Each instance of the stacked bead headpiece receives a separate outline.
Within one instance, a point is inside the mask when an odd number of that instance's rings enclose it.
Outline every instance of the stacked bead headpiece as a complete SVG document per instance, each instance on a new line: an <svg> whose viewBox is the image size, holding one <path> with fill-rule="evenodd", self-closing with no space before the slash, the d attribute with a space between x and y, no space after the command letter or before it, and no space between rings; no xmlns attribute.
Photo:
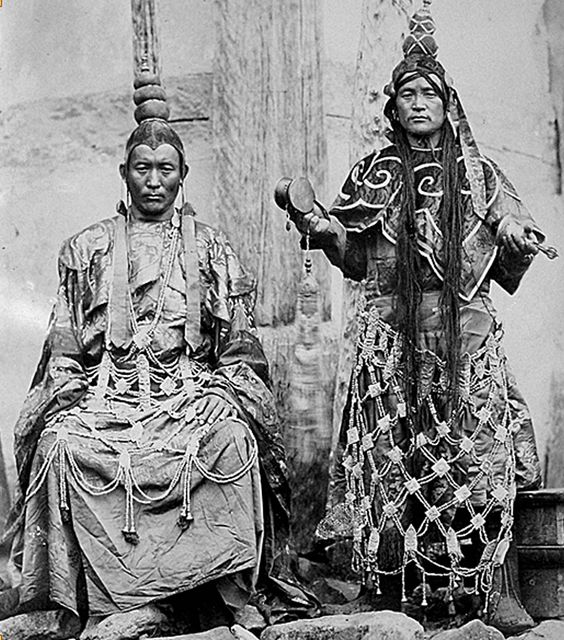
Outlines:
<svg viewBox="0 0 564 640"><path fill-rule="evenodd" d="M125 153L126 163L133 148L142 144L154 149L163 144L170 144L179 152L183 165L185 161L184 147L180 138L168 122L170 110L166 100L166 94L161 84L159 75L150 71L149 66L144 66L136 75L134 83L134 92L133 99L136 106L134 116L138 126L131 134L126 144Z"/></svg>

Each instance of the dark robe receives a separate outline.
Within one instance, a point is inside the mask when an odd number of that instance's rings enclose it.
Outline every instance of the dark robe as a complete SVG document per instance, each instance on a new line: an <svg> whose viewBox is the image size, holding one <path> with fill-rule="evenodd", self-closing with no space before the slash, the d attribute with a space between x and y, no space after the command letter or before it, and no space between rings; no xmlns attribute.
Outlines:
<svg viewBox="0 0 564 640"><path fill-rule="evenodd" d="M402 162L394 145L361 160L354 166L330 212L346 230L338 260L334 251L327 252L349 278L362 282L362 295L357 314L358 332L355 357L338 452L340 465L329 512L317 531L324 537L352 536L354 543L353 564L360 572L377 580L383 574L404 574L407 566L414 565L420 580L444 575L451 590L457 587L490 589L493 568L502 562L510 540L516 489L536 488L540 482L540 468L529 410L510 372L501 343L502 329L489 295L491 279L513 294L531 261L504 253L495 241L498 224L506 217L529 224L543 238L509 181L491 161L482 158L488 212L483 219L475 212L462 156L458 160L463 218L462 265L459 301L461 335L458 406L450 406L448 370L446 366L445 332L440 303L445 263L440 216L450 214L443 209L441 150L411 149L416 198L416 234L422 292L419 313L417 400L404 397L403 336L399 333L395 301L399 265L395 250L401 218Z"/></svg>

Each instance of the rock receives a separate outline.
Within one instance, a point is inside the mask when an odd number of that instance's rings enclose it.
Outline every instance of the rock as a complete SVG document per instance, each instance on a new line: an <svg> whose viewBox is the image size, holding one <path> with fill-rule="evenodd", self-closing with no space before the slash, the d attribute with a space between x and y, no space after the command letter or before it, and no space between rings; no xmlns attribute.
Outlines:
<svg viewBox="0 0 564 640"><path fill-rule="evenodd" d="M433 636L431 640L504 640L504 636L501 632L494 628L485 624L480 620L475 619L456 629L443 631Z"/></svg>
<svg viewBox="0 0 564 640"><path fill-rule="evenodd" d="M78 618L70 612L61 609L49 611L39 611L22 614L0 621L0 633L5 640L66 640L75 637L80 631L81 626Z"/></svg>
<svg viewBox="0 0 564 640"><path fill-rule="evenodd" d="M508 639L510 640L562 640L564 637L564 621L558 620L545 620L537 626L523 634Z"/></svg>
<svg viewBox="0 0 564 640"><path fill-rule="evenodd" d="M236 640L257 640L257 636L256 636L249 630L240 625L236 624L229 629Z"/></svg>
<svg viewBox="0 0 564 640"><path fill-rule="evenodd" d="M351 601L358 597L360 592L360 586L358 583L330 578L326 578L327 585L333 589L341 594L345 601Z"/></svg>
<svg viewBox="0 0 564 640"><path fill-rule="evenodd" d="M255 606L248 604L235 614L236 623L244 628L244 629L252 631L262 631L267 625L263 615L260 612Z"/></svg>
<svg viewBox="0 0 564 640"><path fill-rule="evenodd" d="M153 603L128 612L113 614L103 618L90 618L83 632L80 636L80 640L138 640L141 636L152 637L158 634L168 634L175 631L167 615Z"/></svg>
<svg viewBox="0 0 564 640"><path fill-rule="evenodd" d="M245 640L247 639L240 636L236 636L227 626L222 626L203 632L182 635L166 636L167 637L162 636L154 637L153 640ZM258 640L249 632L245 630L253 640Z"/></svg>
<svg viewBox="0 0 564 640"><path fill-rule="evenodd" d="M298 561L298 572L301 578L304 580L308 587L323 604L344 604L358 597L360 590L360 586L359 582L341 580L333 576L333 568L325 562L312 561L311 559L304 557L300 557Z"/></svg>
<svg viewBox="0 0 564 640"><path fill-rule="evenodd" d="M408 640L424 640L424 629L419 623L402 613L387 611L369 612L346 615L327 616L315 619L297 621L269 627L261 633L260 640Z"/></svg>

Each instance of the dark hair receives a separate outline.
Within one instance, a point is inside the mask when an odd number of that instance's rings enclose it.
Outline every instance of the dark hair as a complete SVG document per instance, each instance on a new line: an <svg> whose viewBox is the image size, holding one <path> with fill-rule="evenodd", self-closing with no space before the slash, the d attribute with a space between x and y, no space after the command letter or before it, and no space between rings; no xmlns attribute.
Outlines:
<svg viewBox="0 0 564 640"><path fill-rule="evenodd" d="M417 345L419 332L419 310L422 294L422 288L420 280L420 268L421 256L417 249L417 237L414 175L408 138L406 132L397 119L393 117L391 121L395 142L401 162L403 176L401 198L401 215L396 246L397 262L397 282L394 300L398 330L402 338L402 354L404 378L404 390L409 406L414 407L417 401L417 381L419 368Z"/></svg>
<svg viewBox="0 0 564 640"><path fill-rule="evenodd" d="M164 120L157 118L151 118L141 122L128 138L125 149L125 158L127 162L133 148L142 144L149 146L153 150L164 144L169 144L175 148L179 153L181 166L185 163L184 147L182 141L174 129Z"/></svg>
<svg viewBox="0 0 564 640"><path fill-rule="evenodd" d="M403 176L401 202L401 216L396 247L398 270L394 302L399 332L403 339L402 360L404 375L404 390L409 406L417 407L417 392L420 366L418 349L420 328L419 311L422 296L421 265L422 257L417 247L416 204L416 192L411 149L406 132L397 119L392 117L391 122L395 142L402 165ZM440 228L443 238L442 260L444 267L442 288L439 302L445 346L445 361L448 377L447 402L454 411L458 404L458 375L461 341L459 304L462 240L462 211L457 158L458 152L455 134L450 124L444 123L441 134L443 195L440 208Z"/></svg>

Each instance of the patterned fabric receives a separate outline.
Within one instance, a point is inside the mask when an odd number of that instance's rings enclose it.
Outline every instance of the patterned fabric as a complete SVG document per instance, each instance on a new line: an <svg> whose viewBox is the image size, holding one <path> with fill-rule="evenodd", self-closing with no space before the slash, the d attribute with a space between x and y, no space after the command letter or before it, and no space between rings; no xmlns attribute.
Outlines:
<svg viewBox="0 0 564 640"><path fill-rule="evenodd" d="M63 243L59 259L60 285L41 361L14 433L20 496L10 518L11 526L5 538L12 540L12 562L20 577L20 602L43 606L55 604L76 612L85 606L84 587L89 614L106 614L143 605L206 582L236 576L241 603L253 592L261 569L260 585L275 579L277 593L285 594L287 608L306 609L313 604L305 593L281 579L288 526L288 488L284 455L265 357L255 332L252 315L254 284L242 268L223 234L197 221L195 238L199 268L200 314L199 341L193 346L185 343L186 303L185 247L179 242L172 254L170 222L127 222L128 282L136 323L142 327L153 321L163 285L166 257L171 255L172 267L160 319L147 350L139 349L132 334L118 348L109 341L108 330L116 320L107 309L117 281L114 266L118 217L99 222ZM234 408L236 416L213 423L201 423L191 405L195 400L209 394L220 396Z"/></svg>
<svg viewBox="0 0 564 640"><path fill-rule="evenodd" d="M449 383L445 360L445 337L439 304L444 266L440 228L441 202L441 178L440 151L412 150L415 176L418 250L424 256L417 350L420 364L415 406L407 406L402 390L404 338L397 332L394 299L398 267L395 250L400 213L401 174L399 160L393 146L359 161L348 177L331 211L346 228L346 243L342 267L345 275L362 282L355 358L337 455L340 462L327 515L317 529L321 538L350 537L353 541L353 567L365 578L377 582L382 574L402 575L405 595L407 571L425 586L428 580L443 580L452 595L456 588L489 593L494 568L503 561L511 536L515 491L540 485L540 468L529 411L509 371L501 343L502 331L489 296L489 282L493 277L512 294L528 266L499 251L494 240L498 222L505 216L532 221L509 182L492 162L483 159L489 210L484 220L475 215L463 174L462 187L465 208L463 286L460 292L461 358L458 407L448 406Z"/></svg>
<svg viewBox="0 0 564 640"><path fill-rule="evenodd" d="M353 234L361 235L378 226L383 236L395 246L401 214L401 192L402 180L401 163L396 148L392 145L379 152L375 152L360 160L351 170L330 212ZM475 295L485 278L492 275L490 270L496 259L504 265L508 260L508 256L499 256L495 240L495 231L500 220L507 215L522 221L532 222L531 218L511 184L491 160L482 158L486 189L488 213L485 219L481 219L474 211L463 159L460 154L458 161L461 180L464 212L463 243L465 256L460 295L466 302ZM412 148L412 156L415 179L418 249L437 278L442 279L444 270L443 243L440 226L442 187L441 149L435 150ZM499 271L493 275L501 286L513 293L518 283L508 281Z"/></svg>

